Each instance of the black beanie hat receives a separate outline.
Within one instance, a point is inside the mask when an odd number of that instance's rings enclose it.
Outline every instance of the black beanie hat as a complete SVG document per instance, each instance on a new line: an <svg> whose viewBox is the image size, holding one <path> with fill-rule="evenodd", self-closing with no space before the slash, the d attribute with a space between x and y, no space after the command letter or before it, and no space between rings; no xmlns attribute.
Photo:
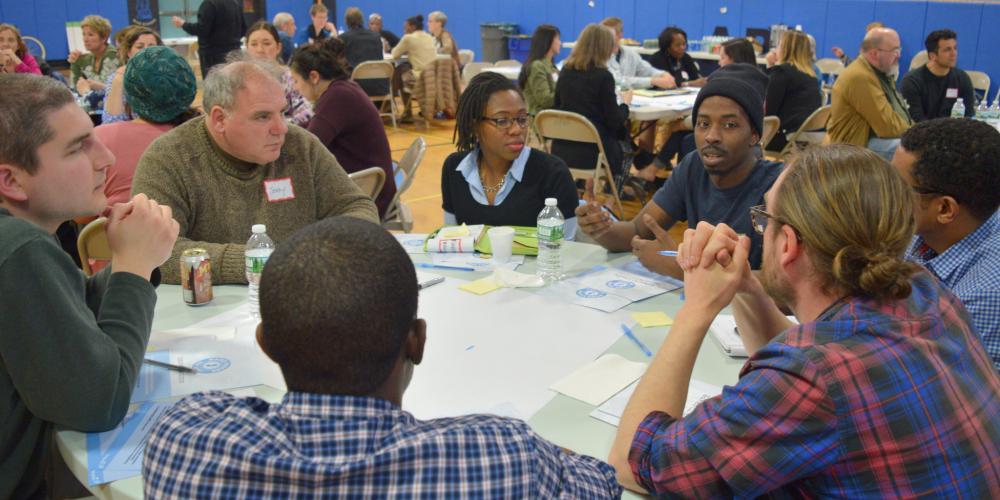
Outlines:
<svg viewBox="0 0 1000 500"><path fill-rule="evenodd" d="M697 96L692 112L692 121L696 123L699 108L703 100L712 96L722 96L731 99L740 105L748 115L751 125L758 134L762 133L764 110L764 99L768 83L768 77L754 65L742 63L734 63L718 69L709 76L707 82Z"/></svg>

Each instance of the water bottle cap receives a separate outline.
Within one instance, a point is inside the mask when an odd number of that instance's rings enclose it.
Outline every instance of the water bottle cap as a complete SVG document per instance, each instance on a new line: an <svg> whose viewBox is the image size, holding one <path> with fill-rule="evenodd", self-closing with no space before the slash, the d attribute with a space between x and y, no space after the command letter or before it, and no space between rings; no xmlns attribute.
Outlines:
<svg viewBox="0 0 1000 500"><path fill-rule="evenodd" d="M262 224L256 224L252 225L252 233L255 234L262 234L266 232L266 225Z"/></svg>
<svg viewBox="0 0 1000 500"><path fill-rule="evenodd" d="M545 206L553 206L551 207L557 206L557 202L558 203L556 198L546 198L545 201Z"/></svg>

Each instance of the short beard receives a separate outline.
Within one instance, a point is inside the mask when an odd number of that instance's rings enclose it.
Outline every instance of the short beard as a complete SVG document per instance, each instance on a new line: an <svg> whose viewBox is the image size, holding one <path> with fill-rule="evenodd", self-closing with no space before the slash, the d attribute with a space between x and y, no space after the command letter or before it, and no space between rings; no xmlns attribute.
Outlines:
<svg viewBox="0 0 1000 500"><path fill-rule="evenodd" d="M796 293L789 283L778 274L776 270L772 270L768 263L764 262L761 269L760 280L765 292L769 295L779 308L789 308L796 301Z"/></svg>

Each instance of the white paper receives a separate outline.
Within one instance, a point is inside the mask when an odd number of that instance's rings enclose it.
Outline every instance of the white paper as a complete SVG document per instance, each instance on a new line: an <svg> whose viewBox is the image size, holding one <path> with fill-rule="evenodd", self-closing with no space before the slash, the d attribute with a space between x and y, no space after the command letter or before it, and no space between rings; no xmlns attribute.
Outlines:
<svg viewBox="0 0 1000 500"><path fill-rule="evenodd" d="M147 402L132 409L115 429L100 433L87 433L88 485L96 485L140 475L144 448L153 427L162 415L175 404Z"/></svg>
<svg viewBox="0 0 1000 500"><path fill-rule="evenodd" d="M489 294L488 299L458 289L465 281L449 278L444 283L422 290L418 316L427 320L427 339L422 362L415 367L412 382L404 395L403 408L421 419L455 416L486 411L509 402L520 416L528 419L555 396L548 388L551 384L596 358L621 337L622 316L590 310L516 289L500 289Z"/></svg>
<svg viewBox="0 0 1000 500"><path fill-rule="evenodd" d="M408 254L425 254L424 245L428 234L424 233L419 234L415 233L405 234L407 233L395 233L393 235Z"/></svg>
<svg viewBox="0 0 1000 500"><path fill-rule="evenodd" d="M475 252L475 243L483 232L485 225L474 225L464 226L458 226L446 227L439 230L435 237L428 240L426 246L427 252L434 253L471 253Z"/></svg>
<svg viewBox="0 0 1000 500"><path fill-rule="evenodd" d="M474 253L432 253L431 258L433 265L445 268L462 268L475 271L491 271L498 267L492 257L486 254ZM523 255L513 255L506 263L499 266L503 268L513 270L523 263L525 258Z"/></svg>
<svg viewBox="0 0 1000 500"><path fill-rule="evenodd" d="M677 288L675 285L662 280L640 275L620 267L595 266L591 271L551 285L545 293L550 296L555 296L571 303L607 312L614 312L628 305L666 292Z"/></svg>
<svg viewBox="0 0 1000 500"><path fill-rule="evenodd" d="M191 394L202 391L221 390L264 384L280 389L286 388L279 367L264 354L254 340L242 338L219 340L210 335L177 339L166 342L159 342L155 350L146 353L147 358L163 362L193 368L199 372L195 374L184 373L143 363L131 400L133 403Z"/></svg>
<svg viewBox="0 0 1000 500"><path fill-rule="evenodd" d="M584 402L593 406L599 405L642 376L647 366L645 363L630 361L617 354L606 354L577 370L568 376L551 385L551 389L567 396Z"/></svg>
<svg viewBox="0 0 1000 500"><path fill-rule="evenodd" d="M590 413L592 417L615 426L619 425L621 416L638 383L638 380ZM683 412L683 416L689 415L702 402L721 394L723 388L692 379L689 384L686 402Z"/></svg>

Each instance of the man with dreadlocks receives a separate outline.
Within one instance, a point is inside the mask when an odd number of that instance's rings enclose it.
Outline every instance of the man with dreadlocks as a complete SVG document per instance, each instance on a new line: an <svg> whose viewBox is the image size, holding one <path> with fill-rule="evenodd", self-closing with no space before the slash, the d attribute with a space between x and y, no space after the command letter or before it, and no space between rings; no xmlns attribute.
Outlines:
<svg viewBox="0 0 1000 500"><path fill-rule="evenodd" d="M474 224L534 226L547 197L557 198L559 209L567 220L564 233L570 239L576 230L575 208L578 204L576 187L565 163L559 158L526 146L529 117L525 100L514 82L498 73L484 72L473 78L459 100L456 121L457 151L447 158L442 169L442 195L445 224Z"/></svg>

